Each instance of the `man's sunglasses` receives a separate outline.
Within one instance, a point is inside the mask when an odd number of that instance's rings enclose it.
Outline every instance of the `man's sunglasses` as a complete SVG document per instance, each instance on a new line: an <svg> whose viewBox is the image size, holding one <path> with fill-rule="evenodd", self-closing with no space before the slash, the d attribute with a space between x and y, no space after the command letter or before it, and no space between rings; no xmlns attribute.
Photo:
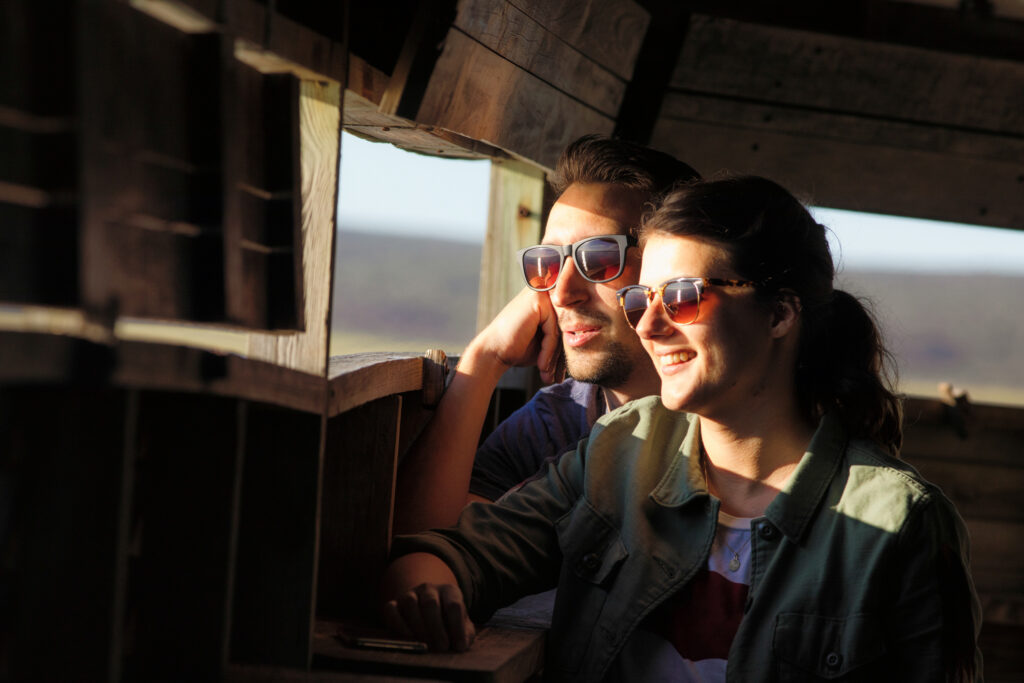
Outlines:
<svg viewBox="0 0 1024 683"><path fill-rule="evenodd" d="M596 283L608 282L620 276L624 269L626 248L638 245L635 237L624 235L605 235L592 237L567 245L538 245L524 248L517 252L517 258L522 268L526 284L535 291L548 291L554 287L565 259L571 256L578 271L584 279Z"/></svg>
<svg viewBox="0 0 1024 683"><path fill-rule="evenodd" d="M757 287L761 284L753 281L711 278L681 277L665 281L654 289L638 284L621 288L616 293L620 305L630 326L635 329L656 294L660 297L665 313L672 322L682 325L687 325L696 321L699 315L701 296L705 289L711 286Z"/></svg>

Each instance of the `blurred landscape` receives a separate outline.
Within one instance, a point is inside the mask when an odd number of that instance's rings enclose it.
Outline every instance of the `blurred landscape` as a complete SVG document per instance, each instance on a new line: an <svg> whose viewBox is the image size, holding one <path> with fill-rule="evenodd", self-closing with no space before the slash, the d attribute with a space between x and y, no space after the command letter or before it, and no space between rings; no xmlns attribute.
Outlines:
<svg viewBox="0 0 1024 683"><path fill-rule="evenodd" d="M1024 405L1024 277L856 270L851 268L839 274L839 286L868 300L880 320L889 345L899 364L901 390L918 395L935 396L938 382L945 381L969 392L973 401ZM384 234L344 231L339 233L335 271L334 314L332 320L332 355L372 350L413 351L440 348L451 355L459 353L476 332L476 294L478 289L481 246L477 244Z"/></svg>

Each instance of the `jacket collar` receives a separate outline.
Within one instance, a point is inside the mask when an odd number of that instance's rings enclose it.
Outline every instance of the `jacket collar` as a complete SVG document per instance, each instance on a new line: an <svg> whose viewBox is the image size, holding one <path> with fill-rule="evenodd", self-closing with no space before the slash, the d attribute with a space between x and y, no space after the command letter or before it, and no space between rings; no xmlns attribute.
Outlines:
<svg viewBox="0 0 1024 683"><path fill-rule="evenodd" d="M781 491L766 509L765 516L789 538L795 541L801 538L820 504L839 467L848 439L844 428L835 416L827 414L821 420L808 448L794 472Z"/></svg>
<svg viewBox="0 0 1024 683"><path fill-rule="evenodd" d="M665 507L679 507L697 496L709 494L702 471L699 454L700 450L700 436L699 421L696 415L688 414L689 429L677 451L670 460L665 473L650 495L653 501Z"/></svg>
<svg viewBox="0 0 1024 683"><path fill-rule="evenodd" d="M845 431L838 419L830 414L822 418L807 450L783 490L768 506L765 516L793 541L802 536L834 477L841 461L847 440ZM666 507L680 507L696 497L709 495L700 463L700 436L699 421L695 415L688 415L689 429L678 450L670 460L665 473L650 495L653 502Z"/></svg>

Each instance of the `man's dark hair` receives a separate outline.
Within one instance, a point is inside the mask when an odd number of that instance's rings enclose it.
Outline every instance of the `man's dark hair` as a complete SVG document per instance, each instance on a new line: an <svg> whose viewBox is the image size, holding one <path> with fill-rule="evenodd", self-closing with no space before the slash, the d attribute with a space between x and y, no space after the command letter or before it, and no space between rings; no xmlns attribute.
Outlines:
<svg viewBox="0 0 1024 683"><path fill-rule="evenodd" d="M562 153L550 181L556 195L560 195L573 183L610 183L642 191L655 199L679 183L700 179L700 175L694 169L670 155L641 145L600 135L586 135L569 144Z"/></svg>

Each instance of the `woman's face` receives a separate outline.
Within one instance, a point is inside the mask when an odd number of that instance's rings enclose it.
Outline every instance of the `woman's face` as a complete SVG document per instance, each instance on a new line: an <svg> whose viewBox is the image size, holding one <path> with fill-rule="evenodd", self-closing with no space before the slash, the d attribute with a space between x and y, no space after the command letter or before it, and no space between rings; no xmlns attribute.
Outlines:
<svg viewBox="0 0 1024 683"><path fill-rule="evenodd" d="M658 295L635 327L662 380L661 394L664 405L673 410L690 412L712 419L727 419L730 413L748 411L771 393L774 373L778 371L771 329L772 312L757 297L753 287L718 286L710 285L701 294L699 316L692 324L674 324L667 316ZM743 279L732 267L729 255L721 246L695 238L655 234L648 239L644 248L639 283L653 289L670 279L681 277Z"/></svg>

